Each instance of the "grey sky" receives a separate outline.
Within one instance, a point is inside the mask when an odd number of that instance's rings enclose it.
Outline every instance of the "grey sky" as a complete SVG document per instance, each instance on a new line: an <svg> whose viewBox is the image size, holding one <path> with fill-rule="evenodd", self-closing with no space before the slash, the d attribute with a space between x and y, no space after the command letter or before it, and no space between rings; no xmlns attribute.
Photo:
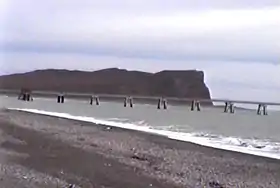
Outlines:
<svg viewBox="0 0 280 188"><path fill-rule="evenodd" d="M267 98L271 92L280 94L280 0L198 0L194 1L188 0L174 0L170 1L156 0L105 0L101 1L93 0L50 0L46 1L34 0L1 0L0 5L0 59L1 73L19 72L42 68L64 68L90 70L109 67L117 67L150 71L155 71L163 69L201 69L206 72L207 80L215 96L227 95L218 89L228 85L233 88L238 87L248 93L247 89L262 91L266 88L267 93L256 94L260 99ZM274 96L273 100L277 100Z"/></svg>

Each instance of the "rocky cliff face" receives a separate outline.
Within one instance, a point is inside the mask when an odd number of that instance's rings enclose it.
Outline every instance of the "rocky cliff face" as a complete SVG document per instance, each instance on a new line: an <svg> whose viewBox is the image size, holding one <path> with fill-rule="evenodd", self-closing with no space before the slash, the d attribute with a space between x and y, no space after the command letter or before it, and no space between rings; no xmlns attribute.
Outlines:
<svg viewBox="0 0 280 188"><path fill-rule="evenodd" d="M150 73L135 71L130 71L113 68L111 69L105 69L93 72L73 71L48 69L50 70L39 70L22 74L17 74L2 76L0 78L0 89L13 89L28 88L32 90L43 90L54 91L75 92L98 93L115 94L137 95L152 96L181 97L191 98L195 97L199 98L210 99L210 94L208 89L204 82L204 73L201 71L190 70L184 71L162 71L154 74Z"/></svg>

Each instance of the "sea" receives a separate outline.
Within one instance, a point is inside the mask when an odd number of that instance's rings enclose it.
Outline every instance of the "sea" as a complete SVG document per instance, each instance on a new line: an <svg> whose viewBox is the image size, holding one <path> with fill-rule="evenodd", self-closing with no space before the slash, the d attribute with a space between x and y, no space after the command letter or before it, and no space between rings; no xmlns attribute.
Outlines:
<svg viewBox="0 0 280 188"><path fill-rule="evenodd" d="M257 115L256 111L257 105L246 108L237 108L234 114L224 113L222 107L202 107L200 112L190 110L190 106L168 106L168 110L158 110L156 105L152 104L135 104L134 108L124 107L122 103L118 102L110 102L100 101L100 106L90 105L88 100L82 100L66 99L65 104L57 104L55 98L34 98L34 101L30 102L21 101L12 96L0 96L0 108L4 108L54 116L83 121L110 126L118 127L151 133L161 135L172 139L189 142L205 146L244 153L276 159L280 159L280 113L279 108L272 108L268 107L268 116L263 116Z"/></svg>

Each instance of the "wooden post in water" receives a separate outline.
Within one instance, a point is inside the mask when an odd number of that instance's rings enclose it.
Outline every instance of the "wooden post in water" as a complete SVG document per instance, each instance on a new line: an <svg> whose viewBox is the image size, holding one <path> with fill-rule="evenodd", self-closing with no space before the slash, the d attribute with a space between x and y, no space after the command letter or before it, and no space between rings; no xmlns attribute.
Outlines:
<svg viewBox="0 0 280 188"><path fill-rule="evenodd" d="M235 112L234 105L232 102L227 101L226 103L225 101L225 105L224 112L226 113L231 112L229 113L234 113Z"/></svg>
<svg viewBox="0 0 280 188"><path fill-rule="evenodd" d="M194 111L195 103L194 99L191 103L191 111Z"/></svg>
<svg viewBox="0 0 280 188"><path fill-rule="evenodd" d="M161 109L162 99L163 98L159 98L158 101L157 105L157 109Z"/></svg>
<svg viewBox="0 0 280 188"><path fill-rule="evenodd" d="M95 96L95 101L97 106L101 105L100 104L100 101L99 96Z"/></svg>
<svg viewBox="0 0 280 188"><path fill-rule="evenodd" d="M128 100L126 96L124 99L124 107L127 107L127 100Z"/></svg>
<svg viewBox="0 0 280 188"><path fill-rule="evenodd" d="M134 104L133 103L133 98L129 96L130 97L125 97L124 100L124 107L127 107L128 105L129 102L129 107L133 108Z"/></svg>
<svg viewBox="0 0 280 188"><path fill-rule="evenodd" d="M194 111L196 107L197 112L198 111L201 111L200 101L196 100L193 100L191 103L191 111Z"/></svg>
<svg viewBox="0 0 280 188"><path fill-rule="evenodd" d="M233 102L232 104L231 102L229 106L230 112L230 113L234 113L235 111Z"/></svg>
<svg viewBox="0 0 280 188"><path fill-rule="evenodd" d="M167 99L164 98L162 101L163 106L163 110L164 108L166 111L167 107Z"/></svg>
<svg viewBox="0 0 280 188"><path fill-rule="evenodd" d="M61 99L61 103L64 103L65 99L64 93L63 95L62 93Z"/></svg>
<svg viewBox="0 0 280 188"><path fill-rule="evenodd" d="M228 111L229 102L225 102L224 113L227 113Z"/></svg>
<svg viewBox="0 0 280 188"><path fill-rule="evenodd" d="M65 99L64 94L59 94L57 97L57 103L64 103Z"/></svg>
<svg viewBox="0 0 280 188"><path fill-rule="evenodd" d="M261 115L261 106L263 105L259 104L257 110L257 114L260 115Z"/></svg>
<svg viewBox="0 0 280 188"><path fill-rule="evenodd" d="M93 98L95 97L91 96L90 97L90 105L93 105Z"/></svg>
<svg viewBox="0 0 280 188"><path fill-rule="evenodd" d="M31 90L30 89L22 88L18 96L18 100L29 101L33 101L32 95L31 94Z"/></svg>
<svg viewBox="0 0 280 188"><path fill-rule="evenodd" d="M30 101L31 99L30 93L26 93L26 101Z"/></svg>
<svg viewBox="0 0 280 188"><path fill-rule="evenodd" d="M262 115L262 113L263 111L263 115L268 115L267 109L267 105L265 104L259 104L258 106L257 113L258 115Z"/></svg>
<svg viewBox="0 0 280 188"><path fill-rule="evenodd" d="M90 99L90 105L93 105L94 100L95 102L95 103L97 106L100 105L99 98L98 96L91 96Z"/></svg>
<svg viewBox="0 0 280 188"><path fill-rule="evenodd" d="M23 93L23 101L26 101L27 99L27 94L25 93Z"/></svg>
<svg viewBox="0 0 280 188"><path fill-rule="evenodd" d="M263 115L268 115L267 109L267 105L265 103L263 106Z"/></svg>
<svg viewBox="0 0 280 188"><path fill-rule="evenodd" d="M129 97L129 103L131 108L133 108L134 104L133 102L133 98L131 97Z"/></svg>
<svg viewBox="0 0 280 188"><path fill-rule="evenodd" d="M60 103L61 101L61 95L58 95L57 98L57 103Z"/></svg>
<svg viewBox="0 0 280 188"><path fill-rule="evenodd" d="M201 101L196 101L196 105L197 111L201 111L200 102Z"/></svg>
<svg viewBox="0 0 280 188"><path fill-rule="evenodd" d="M33 97L31 92L28 92L27 95L27 101L33 101Z"/></svg>

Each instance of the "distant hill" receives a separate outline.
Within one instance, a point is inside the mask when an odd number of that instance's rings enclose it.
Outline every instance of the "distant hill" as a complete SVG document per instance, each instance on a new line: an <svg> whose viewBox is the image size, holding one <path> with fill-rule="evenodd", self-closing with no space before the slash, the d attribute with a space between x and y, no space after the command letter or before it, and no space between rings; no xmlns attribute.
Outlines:
<svg viewBox="0 0 280 188"><path fill-rule="evenodd" d="M152 96L179 97L186 97L190 98L194 97L210 99L210 95L209 90L204 82L204 73L201 71L191 70L181 71L163 71L156 73L151 73L135 71L130 71L114 68L106 69L91 72L80 71L58 70L54 69L40 70L19 74L0 76L0 89L13 89L28 88L32 90L37 90L67 92L69 92L115 94Z"/></svg>

